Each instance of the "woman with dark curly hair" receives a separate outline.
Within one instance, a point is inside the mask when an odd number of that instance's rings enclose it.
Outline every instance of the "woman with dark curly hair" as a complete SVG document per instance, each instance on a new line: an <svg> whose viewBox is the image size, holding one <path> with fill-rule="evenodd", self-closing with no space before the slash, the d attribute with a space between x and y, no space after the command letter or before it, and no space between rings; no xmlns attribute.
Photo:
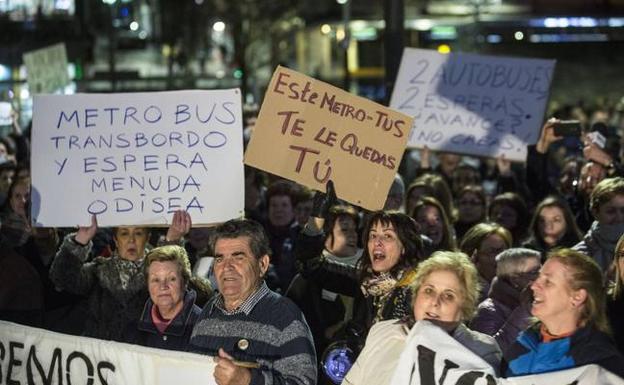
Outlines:
<svg viewBox="0 0 624 385"><path fill-rule="evenodd" d="M620 352L624 351L624 331L622 327L624 324L624 235L622 235L616 245L613 263L613 268L615 276L613 281L609 286L607 294L607 315L612 329L615 342Z"/></svg>
<svg viewBox="0 0 624 385"><path fill-rule="evenodd" d="M304 273L309 277L313 277L318 282L322 282L323 289L337 293L355 297L353 321L361 333L365 333L377 321L401 317L410 313L410 291L408 286L411 281L412 273L418 262L424 259L423 242L419 234L417 224L411 217L399 212L378 211L369 215L362 234L364 249L357 265L350 265L325 258L317 261L309 260L305 263L309 266Z"/></svg>
<svg viewBox="0 0 624 385"><path fill-rule="evenodd" d="M378 211L371 215L363 233L364 252L358 267L360 282L360 287L364 296L364 303L355 304L356 311L360 308L360 312L353 317L360 316L367 331L376 321L403 317L411 312L411 295L409 285L411 281L414 269L424 256L422 243L415 220L403 213Z"/></svg>

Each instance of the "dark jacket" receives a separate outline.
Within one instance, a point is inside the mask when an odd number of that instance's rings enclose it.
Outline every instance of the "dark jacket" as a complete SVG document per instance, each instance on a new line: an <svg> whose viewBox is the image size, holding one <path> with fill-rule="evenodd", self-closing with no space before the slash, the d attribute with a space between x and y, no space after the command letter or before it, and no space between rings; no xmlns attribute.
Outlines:
<svg viewBox="0 0 624 385"><path fill-rule="evenodd" d="M624 224L619 223L610 225L601 225L598 221L594 221L590 228L584 236L581 242L580 242L572 248L589 256L595 260L601 268L605 274L612 264L615 251L615 247L620 237L624 232Z"/></svg>
<svg viewBox="0 0 624 385"><path fill-rule="evenodd" d="M5 243L0 241L0 245L5 246L0 253L0 319L31 326L42 327L44 301L42 283L39 274L26 258L19 254Z"/></svg>
<svg viewBox="0 0 624 385"><path fill-rule="evenodd" d="M284 385L312 385L317 383L317 368L312 336L302 313L292 301L272 291L263 283L261 288L248 297L238 309L232 312L224 312L223 297L218 293L205 306L195 326L190 341L190 350L195 352L212 356L216 356L220 347L237 360L258 363L259 367L251 369L251 378L250 385L277 384Z"/></svg>
<svg viewBox="0 0 624 385"><path fill-rule="evenodd" d="M92 243L86 246L79 245L74 239L74 234L70 234L64 240L50 268L50 277L57 288L79 295L86 296L88 303L88 309L82 334L91 337L117 341L121 340L126 326L140 317L142 309L148 296L143 269L143 260L135 261L123 260L116 254L111 257L99 257L87 262Z"/></svg>
<svg viewBox="0 0 624 385"><path fill-rule="evenodd" d="M488 298L479 305L476 317L471 321L470 326L471 329L494 337L504 353L514 343L519 333L526 329L529 325L531 315L529 311L526 307L521 305L520 298L520 292L504 280L501 280L495 277L491 286Z"/></svg>
<svg viewBox="0 0 624 385"><path fill-rule="evenodd" d="M556 371L577 367L589 364L596 364L624 379L624 357L618 352L609 336L590 326L583 327L577 330L573 335L546 343L542 342L538 324L521 333L515 343L505 355L507 376L512 377Z"/></svg>
<svg viewBox="0 0 624 385"><path fill-rule="evenodd" d="M613 332L614 338L615 343L620 352L624 354L624 295L620 294L617 299L613 299L612 295L607 296L607 315Z"/></svg>
<svg viewBox="0 0 624 385"><path fill-rule="evenodd" d="M279 282L272 282L267 279L267 283L272 290L276 290L280 293L285 293L289 285L296 273L296 262L293 250L297 236L301 229L294 220L289 225L285 226L273 226L267 221L264 225L270 244L272 252L271 257L271 262L277 275Z"/></svg>
<svg viewBox="0 0 624 385"><path fill-rule="evenodd" d="M194 326L201 312L201 308L195 305L196 293L193 289L187 289L184 298L184 306L180 312L176 316L162 334L157 328L152 321L152 309L154 305L151 299L147 300L140 319L136 322L132 323L127 330L125 338L125 342L154 348L183 351L187 350L188 342Z"/></svg>
<svg viewBox="0 0 624 385"><path fill-rule="evenodd" d="M302 276L308 280L315 282L319 289L324 290L354 298L353 319L353 327L361 333L363 339L372 325L377 321L391 319L399 319L411 313L411 289L409 285L414 275L410 272L401 272L396 286L388 295L381 297L365 296L360 286L357 267L332 261L322 256L322 235L309 236L301 232L295 245L295 251L300 267Z"/></svg>

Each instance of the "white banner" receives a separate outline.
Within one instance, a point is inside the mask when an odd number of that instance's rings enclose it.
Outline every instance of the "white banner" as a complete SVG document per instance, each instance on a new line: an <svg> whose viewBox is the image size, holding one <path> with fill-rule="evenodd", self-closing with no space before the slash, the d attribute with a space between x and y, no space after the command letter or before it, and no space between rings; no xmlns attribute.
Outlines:
<svg viewBox="0 0 624 385"><path fill-rule="evenodd" d="M401 356L392 380L390 384L397 385L542 385L566 385L570 384L581 385L619 385L624 384L622 379L596 365L591 365L550 373L510 378L497 378L493 369L480 357L473 353L454 339L450 335L440 328L427 321L419 321L412 329L407 337L406 346Z"/></svg>
<svg viewBox="0 0 624 385"><path fill-rule="evenodd" d="M43 384L50 385L73 384L112 385L170 385L193 384L211 385L216 384L213 375L215 365L212 357L189 353L156 349L83 337L70 336L6 322L0 320L0 384Z"/></svg>
<svg viewBox="0 0 624 385"><path fill-rule="evenodd" d="M555 64L554 60L512 58L462 53L441 54L431 50L405 48L392 96L390 106L415 118L408 146L420 148L426 145L429 149L492 157L504 154L507 159L525 161L527 145L537 141L543 120Z"/></svg>
<svg viewBox="0 0 624 385"><path fill-rule="evenodd" d="M55 95L35 96L33 111L32 150L32 218L34 225L58 227L90 224L91 214L96 214L100 226L137 225L165 225L171 222L172 212L181 209L188 210L194 224L208 224L221 222L244 215L244 187L241 95L238 89L227 90L158 92L152 93Z"/></svg>

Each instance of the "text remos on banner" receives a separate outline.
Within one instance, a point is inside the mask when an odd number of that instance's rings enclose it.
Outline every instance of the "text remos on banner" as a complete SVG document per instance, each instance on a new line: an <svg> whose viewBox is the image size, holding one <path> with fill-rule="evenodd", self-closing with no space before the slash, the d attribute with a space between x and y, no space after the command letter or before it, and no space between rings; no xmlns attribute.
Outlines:
<svg viewBox="0 0 624 385"><path fill-rule="evenodd" d="M91 338L60 334L36 328L0 321L0 384L80 384L103 385L125 384L140 385L166 385L189 384L217 385L213 375L215 364L213 357L190 353L157 349Z"/></svg>

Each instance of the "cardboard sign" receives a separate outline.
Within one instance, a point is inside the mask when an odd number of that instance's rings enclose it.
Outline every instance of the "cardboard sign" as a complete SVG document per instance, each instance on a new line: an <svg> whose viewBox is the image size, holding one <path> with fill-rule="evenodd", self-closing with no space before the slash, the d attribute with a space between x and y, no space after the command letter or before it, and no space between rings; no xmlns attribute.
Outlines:
<svg viewBox="0 0 624 385"><path fill-rule="evenodd" d="M68 85L70 81L68 73L68 62L64 43L61 43L33 51L24 54L23 59L27 72L27 78L31 94L51 93Z"/></svg>
<svg viewBox="0 0 624 385"><path fill-rule="evenodd" d="M96 214L99 226L138 225L167 225L175 210L184 209L190 213L194 225L217 223L244 215L244 189L241 99L239 89L226 90L115 94L47 95L34 98L32 141L32 222L39 226L64 226L89 225L91 214Z"/></svg>
<svg viewBox="0 0 624 385"><path fill-rule="evenodd" d="M191 353L155 349L127 344L82 337L71 336L16 324L0 320L0 384L92 384L105 385L110 384L161 385L196 384L217 385L213 375L215 365L213 358Z"/></svg>
<svg viewBox="0 0 624 385"><path fill-rule="evenodd" d="M465 385L488 384L511 385L592 385L596 384L609 385L622 384L622 379L597 365L588 365L576 368L543 374L505 378L498 378L493 369L481 358L455 340L447 332L427 321L418 321L408 334L405 347L400 357L393 377L390 383L394 385Z"/></svg>
<svg viewBox="0 0 624 385"><path fill-rule="evenodd" d="M0 126L8 125L12 125L13 123L13 119L11 115L12 107L10 103L8 102L0 102Z"/></svg>
<svg viewBox="0 0 624 385"><path fill-rule="evenodd" d="M443 54L429 50L405 48L391 100L390 106L413 117L414 123L408 146L419 148L426 146L435 150L491 157L497 157L502 154L509 160L526 161L526 146L538 140L543 120L555 64L555 60L527 59L489 56L463 53Z"/></svg>
<svg viewBox="0 0 624 385"><path fill-rule="evenodd" d="M370 210L377 210L382 208L404 151L412 122L411 118L363 98L352 95L335 87L283 67L277 67L270 83L245 155L245 163L252 166L281 176L317 190L324 191L326 182L330 179L334 182L338 197L349 202Z"/></svg>

